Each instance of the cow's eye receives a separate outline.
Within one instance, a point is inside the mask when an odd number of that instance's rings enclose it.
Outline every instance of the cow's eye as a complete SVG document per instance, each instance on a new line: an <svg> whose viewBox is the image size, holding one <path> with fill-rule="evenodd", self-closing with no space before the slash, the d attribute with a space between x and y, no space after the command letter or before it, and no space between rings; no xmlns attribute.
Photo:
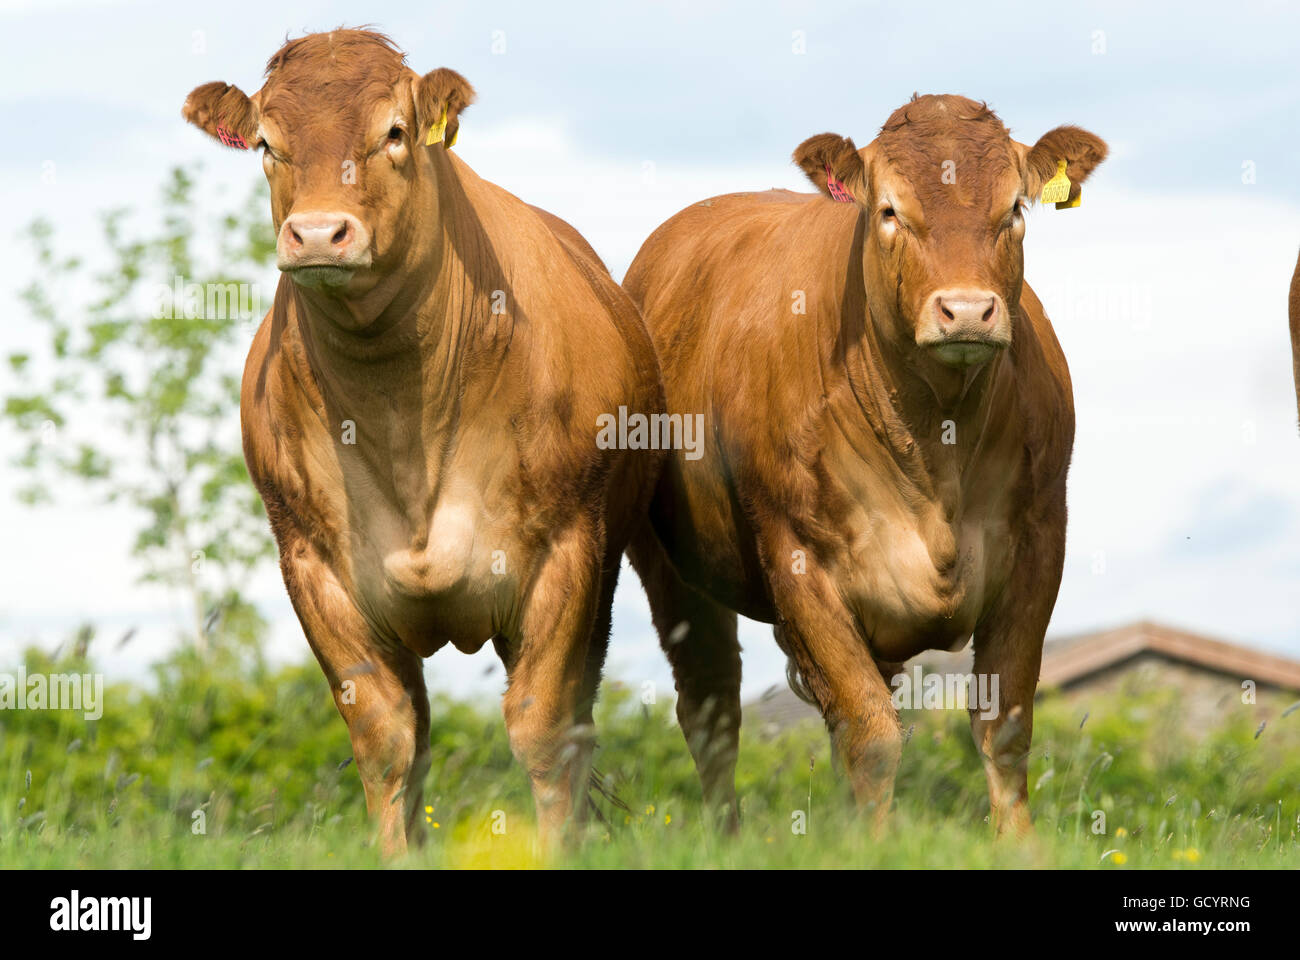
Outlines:
<svg viewBox="0 0 1300 960"><path fill-rule="evenodd" d="M388 140L391 142L400 142L402 137L403 132L401 128L397 126L393 126L388 133Z"/></svg>
<svg viewBox="0 0 1300 960"><path fill-rule="evenodd" d="M278 157L274 153L264 139L258 141L257 148L261 151L262 164L265 172L269 176L276 165L278 161Z"/></svg>
<svg viewBox="0 0 1300 960"><path fill-rule="evenodd" d="M893 207L889 206L882 209L881 214L882 219L886 221L891 221L896 219L896 213Z"/></svg>

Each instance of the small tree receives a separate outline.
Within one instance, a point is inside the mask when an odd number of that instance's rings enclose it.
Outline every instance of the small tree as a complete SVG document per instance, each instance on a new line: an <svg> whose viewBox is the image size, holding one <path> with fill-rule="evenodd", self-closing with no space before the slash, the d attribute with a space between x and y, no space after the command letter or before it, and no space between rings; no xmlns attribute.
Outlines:
<svg viewBox="0 0 1300 960"><path fill-rule="evenodd" d="M127 501L139 509L143 519L131 551L143 564L142 579L178 588L188 594L194 651L203 658L218 619L226 638L255 647L264 623L242 594L251 572L274 552L261 503L246 474L237 420L241 366L250 336L272 299L266 277L275 249L264 184L255 189L241 211L205 220L196 201L194 177L180 168L173 170L163 189L161 222L151 236L126 236L127 211L114 209L101 217L109 265L89 279L82 259L58 253L51 224L37 220L28 229L39 272L21 295L42 332L43 350L8 355L14 388L5 392L3 414L27 441L14 463L26 477L18 497L29 505L50 501L52 483L69 477L91 488L106 502Z"/></svg>

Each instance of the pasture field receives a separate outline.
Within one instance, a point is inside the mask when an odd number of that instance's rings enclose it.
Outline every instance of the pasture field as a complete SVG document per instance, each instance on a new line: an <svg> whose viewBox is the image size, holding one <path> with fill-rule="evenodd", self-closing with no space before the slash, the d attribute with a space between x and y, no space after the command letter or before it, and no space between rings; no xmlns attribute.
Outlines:
<svg viewBox="0 0 1300 960"><path fill-rule="evenodd" d="M595 796L600 813L574 848L543 863L534 851L533 806L525 775L511 757L498 707L434 698L433 768L426 781L426 842L394 867L742 867L1056 867L1108 869L1300 866L1300 711L1272 717L1257 734L1262 713L1246 705L1194 741L1178 733L1174 693L1130 690L1078 705L1050 693L1038 705L1030 781L1035 835L1019 841L991 837L984 780L963 712L909 711L902 716L908 740L886 835L878 837L853 815L848 786L833 768L826 731L814 722L766 737L751 724L744 730L737 778L744 820L739 838L718 837L702 821L700 790L668 698L647 706L618 682L606 682L598 713L597 766L613 799ZM275 669L233 660L200 664L189 652L158 665L153 688L108 687L100 720L65 711L6 711L0 715L0 866L8 868L83 868L376 867L384 864L374 848L347 736L315 664ZM88 662L53 662L29 650L28 673L94 669Z"/></svg>

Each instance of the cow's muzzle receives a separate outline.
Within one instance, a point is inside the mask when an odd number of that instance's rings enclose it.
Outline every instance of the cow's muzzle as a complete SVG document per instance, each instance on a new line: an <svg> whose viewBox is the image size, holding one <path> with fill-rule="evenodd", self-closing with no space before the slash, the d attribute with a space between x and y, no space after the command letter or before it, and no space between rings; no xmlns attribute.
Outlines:
<svg viewBox="0 0 1300 960"><path fill-rule="evenodd" d="M919 346L926 348L941 362L954 367L968 367L983 363L1011 343L1011 327L1010 316L1002 297L992 291L961 288L938 290L927 299L917 326L916 339Z"/></svg>
<svg viewBox="0 0 1300 960"><path fill-rule="evenodd" d="M277 241L278 267L300 285L314 289L330 290L345 287L356 271L370 266L372 261L369 232L358 218L349 214L333 212L293 213L283 222Z"/></svg>

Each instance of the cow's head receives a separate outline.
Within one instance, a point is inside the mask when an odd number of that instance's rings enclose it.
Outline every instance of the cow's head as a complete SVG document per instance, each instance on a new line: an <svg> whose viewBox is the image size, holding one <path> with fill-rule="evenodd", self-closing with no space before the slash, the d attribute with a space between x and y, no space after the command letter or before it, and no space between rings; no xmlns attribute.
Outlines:
<svg viewBox="0 0 1300 960"><path fill-rule="evenodd" d="M851 140L831 133L812 137L795 150L794 159L814 184L833 199L856 203L865 216L864 275L871 314L897 342L950 367L964 368L983 362L1012 342L1012 312L1018 306L1023 280L1024 210L1064 163L1072 201L1079 197L1079 186L1108 153L1105 142L1076 126L1057 127L1031 147L1015 141L995 114L984 105L959 96L923 96L895 111L872 143L858 151Z"/></svg>
<svg viewBox="0 0 1300 960"><path fill-rule="evenodd" d="M431 164L455 140L459 115L474 99L474 91L462 76L445 68L420 76L405 65L404 57L385 36L368 31L342 30L308 35L287 43L269 60L264 86L251 97L221 81L197 87L183 106L183 117L229 147L259 149L270 186L279 267L301 286L343 297L363 296L419 245L411 241L437 199Z"/></svg>

